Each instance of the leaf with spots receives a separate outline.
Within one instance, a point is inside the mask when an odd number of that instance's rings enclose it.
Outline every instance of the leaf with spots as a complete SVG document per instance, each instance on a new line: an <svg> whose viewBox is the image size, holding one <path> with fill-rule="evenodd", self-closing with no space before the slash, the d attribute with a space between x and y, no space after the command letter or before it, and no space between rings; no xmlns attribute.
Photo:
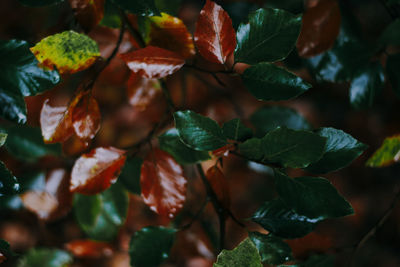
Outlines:
<svg viewBox="0 0 400 267"><path fill-rule="evenodd" d="M76 18L82 27L87 31L89 31L97 25L102 19L104 15L104 10L105 0L69 0L70 5L74 12Z"/></svg>

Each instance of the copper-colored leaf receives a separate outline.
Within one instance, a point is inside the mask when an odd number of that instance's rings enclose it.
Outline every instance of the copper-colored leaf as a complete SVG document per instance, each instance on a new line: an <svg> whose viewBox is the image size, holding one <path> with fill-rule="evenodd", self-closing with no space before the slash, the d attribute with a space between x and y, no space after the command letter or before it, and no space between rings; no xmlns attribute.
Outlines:
<svg viewBox="0 0 400 267"><path fill-rule="evenodd" d="M131 52L119 55L126 63L131 70L135 73L137 73L146 78L162 78L172 74L177 71L183 66L185 62L183 58L177 54L173 52L160 48L152 46L148 46L148 47Z"/></svg>
<svg viewBox="0 0 400 267"><path fill-rule="evenodd" d="M197 22L195 34L195 43L201 55L206 59L212 62L223 64L226 62L228 56L232 54L236 46L236 35L232 25L232 22L228 14L218 5L212 1L208 0L201 11Z"/></svg>
<svg viewBox="0 0 400 267"><path fill-rule="evenodd" d="M229 186L228 182L226 178L222 172L217 166L213 166L207 170L206 176L211 186L216 194L218 199L225 208L229 208L230 204L230 197Z"/></svg>
<svg viewBox="0 0 400 267"><path fill-rule="evenodd" d="M336 0L323 0L325 1L320 1L314 6L308 9L303 15L302 28L297 44L297 49L300 56L305 57L311 57L321 53L329 49L333 46L336 39L339 33L341 18L339 6Z"/></svg>
<svg viewBox="0 0 400 267"><path fill-rule="evenodd" d="M146 108L157 95L161 93L159 80L153 79L144 78L136 74L132 73L128 81L127 88L127 93L130 105L141 110L145 110Z"/></svg>
<svg viewBox="0 0 400 267"><path fill-rule="evenodd" d="M126 157L125 155L125 151L112 147L99 147L86 154L83 154L75 163L72 170L71 177L70 191L73 192L89 195L96 194L105 190L110 187L111 184L115 182L125 162Z"/></svg>
<svg viewBox="0 0 400 267"><path fill-rule="evenodd" d="M78 21L83 28L88 31L95 27L102 19L104 15L104 8L105 0L69 0L71 6L73 10Z"/></svg>
<svg viewBox="0 0 400 267"><path fill-rule="evenodd" d="M162 150L156 149L149 153L147 159L142 163L140 183L142 192L141 193L145 203L153 210L160 215L172 218L182 209L186 196L186 187L187 183L186 179L183 175L183 168L174 160L172 156Z"/></svg>
<svg viewBox="0 0 400 267"><path fill-rule="evenodd" d="M151 22L150 26L150 30L147 44L150 45L166 49L174 52L180 55L184 58L189 58L195 55L195 50L192 35L188 31L186 27L182 21L178 18L169 15L165 13L161 13L161 16L154 16L149 18Z"/></svg>
<svg viewBox="0 0 400 267"><path fill-rule="evenodd" d="M56 197L49 193L45 191L29 191L21 195L21 199L25 207L26 208L37 215L39 218L44 219L48 218L53 211L57 208L58 204Z"/></svg>
<svg viewBox="0 0 400 267"><path fill-rule="evenodd" d="M91 240L75 240L70 242L65 245L67 250L72 253L75 257L82 258L100 258L106 256L110 256L114 253L112 248L108 243L104 242L97 241Z"/></svg>

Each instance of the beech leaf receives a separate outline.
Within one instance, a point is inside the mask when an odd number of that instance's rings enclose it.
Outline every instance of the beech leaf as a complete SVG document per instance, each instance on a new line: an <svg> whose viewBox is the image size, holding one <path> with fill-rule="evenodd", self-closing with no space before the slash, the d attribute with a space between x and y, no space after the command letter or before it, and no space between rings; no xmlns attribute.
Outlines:
<svg viewBox="0 0 400 267"><path fill-rule="evenodd" d="M227 179L223 173L217 166L213 166L208 169L206 173L206 176L219 201L223 206L224 208L229 209L230 207L230 195L229 184Z"/></svg>
<svg viewBox="0 0 400 267"><path fill-rule="evenodd" d="M152 102L157 96L161 94L161 87L160 82L156 79L150 79L142 77L136 73L132 73L127 83L127 93L129 104L136 108L140 110L145 110Z"/></svg>
<svg viewBox="0 0 400 267"><path fill-rule="evenodd" d="M396 136L388 137L386 138L380 148L377 150L375 152L368 160L366 164L367 166L372 167L385 167L399 161L400 157L400 135L394 135Z"/></svg>
<svg viewBox="0 0 400 267"><path fill-rule="evenodd" d="M290 246L281 239L271 234L265 235L258 232L249 232L249 236L250 240L254 243L258 250L260 254L262 262L267 264L276 265L281 264L292 259L292 255Z"/></svg>
<svg viewBox="0 0 400 267"><path fill-rule="evenodd" d="M213 264L213 267L244 267L242 266L251 267L262 267L261 258L256 247L252 241L248 238L244 239L237 247L232 250L224 250L218 255L216 263Z"/></svg>

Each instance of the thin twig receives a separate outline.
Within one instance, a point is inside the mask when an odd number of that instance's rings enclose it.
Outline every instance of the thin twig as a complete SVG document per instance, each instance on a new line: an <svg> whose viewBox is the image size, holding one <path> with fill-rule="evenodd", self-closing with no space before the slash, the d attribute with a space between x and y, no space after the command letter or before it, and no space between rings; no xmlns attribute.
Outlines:
<svg viewBox="0 0 400 267"><path fill-rule="evenodd" d="M134 38L138 43L140 47L144 47L146 46L145 41L144 41L142 36L138 30L134 27L133 27L128 18L126 14L123 10L119 8L120 16L122 19L127 25L129 30L133 36Z"/></svg>
<svg viewBox="0 0 400 267"><path fill-rule="evenodd" d="M190 222L185 225L181 227L180 226L180 231L189 229L193 224L199 217L203 212L209 201L209 200L208 196L198 211L192 218Z"/></svg>

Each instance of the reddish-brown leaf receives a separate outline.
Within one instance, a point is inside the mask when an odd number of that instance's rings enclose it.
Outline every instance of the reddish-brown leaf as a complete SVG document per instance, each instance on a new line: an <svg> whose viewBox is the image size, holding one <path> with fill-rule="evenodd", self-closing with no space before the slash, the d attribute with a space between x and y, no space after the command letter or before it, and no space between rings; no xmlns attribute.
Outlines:
<svg viewBox="0 0 400 267"><path fill-rule="evenodd" d="M131 52L119 55L125 61L128 66L133 72L138 74L146 78L157 78L157 79L165 77L172 74L180 69L184 65L185 61L182 57L175 53L164 49L152 46L148 46L148 47Z"/></svg>
<svg viewBox="0 0 400 267"><path fill-rule="evenodd" d="M182 209L186 196L186 189L187 183L186 179L183 175L183 169L169 154L161 150L157 149L150 152L147 159L142 163L140 185L141 183L141 194L145 202L152 210L161 215L172 218Z"/></svg>
<svg viewBox="0 0 400 267"><path fill-rule="evenodd" d="M339 33L341 18L339 6L336 0L323 0L325 1L320 1L305 12L303 16L302 27L300 35L297 44L297 48L298 52L301 57L311 57L321 53L329 49L333 46L336 39Z"/></svg>
<svg viewBox="0 0 400 267"><path fill-rule="evenodd" d="M83 28L88 31L95 27L102 19L104 15L104 6L105 0L69 0L71 7L73 10L78 21Z"/></svg>
<svg viewBox="0 0 400 267"><path fill-rule="evenodd" d="M158 47L172 51L180 55L185 59L190 58L196 53L193 41L193 38L182 21L178 18L169 15L165 13L161 13L161 16L154 16L149 18L151 22L150 26L150 30L147 43L149 45Z"/></svg>
<svg viewBox="0 0 400 267"><path fill-rule="evenodd" d="M105 190L110 187L111 184L115 182L118 177L125 162L126 157L125 155L125 151L112 147L99 147L86 154L83 154L75 163L72 170L71 176L70 191L72 192L90 195L96 194Z"/></svg>
<svg viewBox="0 0 400 267"><path fill-rule="evenodd" d="M142 77L139 75L132 73L128 81L127 86L127 93L130 105L141 110L145 110L148 105L161 93L159 80L155 79L150 79Z"/></svg>
<svg viewBox="0 0 400 267"><path fill-rule="evenodd" d="M218 199L223 206L224 207L228 209L229 209L230 205L230 197L229 186L228 182L226 178L222 172L217 166L213 166L207 170L206 176L211 186L216 194Z"/></svg>
<svg viewBox="0 0 400 267"><path fill-rule="evenodd" d="M228 56L232 54L236 46L236 35L230 18L226 11L225 11L213 1L207 0L205 5L201 11L197 22L195 34L195 43L201 55L209 61L216 63L224 64L226 61Z"/></svg>
<svg viewBox="0 0 400 267"><path fill-rule="evenodd" d="M62 143L62 149L64 154L70 156L76 156L82 154L88 148L91 143L91 142L87 140L83 140L79 138L75 135L72 135L69 139Z"/></svg>
<svg viewBox="0 0 400 267"><path fill-rule="evenodd" d="M113 252L112 246L105 242L96 241L92 240L75 240L70 242L65 245L66 249L74 255L75 257L80 258L100 258L106 256L110 256L114 253Z"/></svg>

